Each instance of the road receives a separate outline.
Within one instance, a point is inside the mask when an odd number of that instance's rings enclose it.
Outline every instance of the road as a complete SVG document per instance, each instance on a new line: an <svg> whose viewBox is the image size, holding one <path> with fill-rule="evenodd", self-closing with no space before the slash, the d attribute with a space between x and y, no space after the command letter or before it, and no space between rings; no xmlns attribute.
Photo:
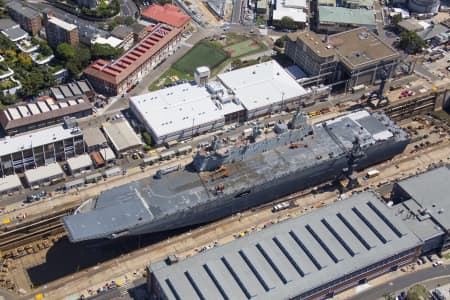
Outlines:
<svg viewBox="0 0 450 300"><path fill-rule="evenodd" d="M421 269L411 273L406 273L401 276L383 284L375 286L358 294L354 296L349 298L349 300L372 299L377 299L381 298L384 293L391 293L400 291L405 289L414 284L423 282L429 288L435 288L438 284L442 285L450 282L450 266L446 265L444 266L435 268L431 267Z"/></svg>
<svg viewBox="0 0 450 300"><path fill-rule="evenodd" d="M55 16L61 19L70 23L78 25L80 34L82 36L93 36L96 34L106 34L106 32L98 28L98 23L103 23L106 21L94 21L86 20L69 13L46 2L42 0L18 0L23 4L41 12L45 9L49 8L53 10L55 14ZM126 17L131 17L135 19L138 8L132 0L120 0L120 15Z"/></svg>
<svg viewBox="0 0 450 300"><path fill-rule="evenodd" d="M233 0L233 6L231 22L235 24L239 24L241 22L241 18L243 2L242 0Z"/></svg>

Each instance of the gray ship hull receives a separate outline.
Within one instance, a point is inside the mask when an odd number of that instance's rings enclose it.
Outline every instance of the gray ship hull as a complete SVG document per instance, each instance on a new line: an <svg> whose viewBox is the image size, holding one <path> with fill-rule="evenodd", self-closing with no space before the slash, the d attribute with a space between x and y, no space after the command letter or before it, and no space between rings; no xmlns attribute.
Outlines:
<svg viewBox="0 0 450 300"><path fill-rule="evenodd" d="M160 232L210 222L302 190L338 178L352 170L359 170L389 159L403 152L409 141L409 136L385 116L358 112L352 118L344 117L314 126L312 130L314 134L299 135L297 131L275 137L276 140L265 140L260 144L256 143L239 148L235 148L223 156L215 154L211 159L214 165L218 159L227 160L227 176L216 176L224 173L213 170L199 172L191 170L179 170L164 175L158 179L145 179L103 192L97 199L88 201L73 215L63 219L69 238L73 242L89 240L114 239L122 237ZM203 168L211 164L198 158L202 154L207 161L210 153L197 154L197 164ZM293 138L296 142L301 140L302 146L290 147Z"/></svg>

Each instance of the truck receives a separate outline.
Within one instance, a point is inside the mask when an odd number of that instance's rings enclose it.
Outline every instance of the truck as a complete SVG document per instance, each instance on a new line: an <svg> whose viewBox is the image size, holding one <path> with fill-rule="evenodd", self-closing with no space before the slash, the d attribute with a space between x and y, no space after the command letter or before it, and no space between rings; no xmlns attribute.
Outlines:
<svg viewBox="0 0 450 300"><path fill-rule="evenodd" d="M367 172L365 177L367 178L365 179L373 178L379 175L381 173L377 170L374 169L370 170Z"/></svg>

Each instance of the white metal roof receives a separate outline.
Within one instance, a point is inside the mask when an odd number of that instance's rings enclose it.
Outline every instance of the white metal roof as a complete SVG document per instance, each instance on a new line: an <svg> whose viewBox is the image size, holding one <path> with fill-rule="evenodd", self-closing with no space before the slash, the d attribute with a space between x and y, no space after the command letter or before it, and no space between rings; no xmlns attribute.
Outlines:
<svg viewBox="0 0 450 300"><path fill-rule="evenodd" d="M0 178L0 193L1 193L12 190L13 189L18 188L22 186L21 182L18 176L19 175L13 174L15 175L11 175Z"/></svg>
<svg viewBox="0 0 450 300"><path fill-rule="evenodd" d="M297 97L301 97L307 94L304 88L297 83L277 62L273 61L263 63L217 75L224 85L231 89L247 110L253 110L262 107L274 104Z"/></svg>
<svg viewBox="0 0 450 300"><path fill-rule="evenodd" d="M32 169L25 171L25 177L27 181L32 186L35 182L39 182L48 178L52 178L60 176L62 177L64 174L59 164L57 163L51 163L51 164L33 169Z"/></svg>
<svg viewBox="0 0 450 300"><path fill-rule="evenodd" d="M305 0L282 0L280 4L281 4L280 6L295 8L308 8L308 2Z"/></svg>
<svg viewBox="0 0 450 300"><path fill-rule="evenodd" d="M159 136L163 136L175 132L210 122L218 121L224 119L223 115L211 99L211 95L207 92L206 88L187 83L130 98L134 108L135 108L155 134Z"/></svg>
<svg viewBox="0 0 450 300"><path fill-rule="evenodd" d="M93 164L89 154L85 154L70 158L67 161L67 163L69 167L72 171L80 169L89 167Z"/></svg>
<svg viewBox="0 0 450 300"><path fill-rule="evenodd" d="M288 17L292 18L295 22L301 23L305 23L307 20L307 15L303 10L303 9L288 7L279 6L278 8L273 11L273 19L276 20L280 20L284 17Z"/></svg>
<svg viewBox="0 0 450 300"><path fill-rule="evenodd" d="M11 137L8 136L0 140L0 156L7 155L18 151L22 151L34 147L45 145L76 136L83 134L79 129L66 129L62 126L57 126L40 130L35 132L18 135Z"/></svg>

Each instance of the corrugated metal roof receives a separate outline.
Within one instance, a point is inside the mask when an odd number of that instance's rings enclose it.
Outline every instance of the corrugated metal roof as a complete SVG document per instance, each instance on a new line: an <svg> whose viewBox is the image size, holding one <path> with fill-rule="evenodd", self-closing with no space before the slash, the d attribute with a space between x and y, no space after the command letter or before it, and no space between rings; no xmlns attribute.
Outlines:
<svg viewBox="0 0 450 300"><path fill-rule="evenodd" d="M201 253L169 266L159 262L149 266L159 283L167 299L176 299L179 294L184 299L196 299L201 295L206 299L226 298L231 299L286 299L302 295L340 278L344 275L352 273L404 252L414 249L421 244L420 240L411 232L400 219L372 193L365 192L305 215L277 224L226 244Z"/></svg>

